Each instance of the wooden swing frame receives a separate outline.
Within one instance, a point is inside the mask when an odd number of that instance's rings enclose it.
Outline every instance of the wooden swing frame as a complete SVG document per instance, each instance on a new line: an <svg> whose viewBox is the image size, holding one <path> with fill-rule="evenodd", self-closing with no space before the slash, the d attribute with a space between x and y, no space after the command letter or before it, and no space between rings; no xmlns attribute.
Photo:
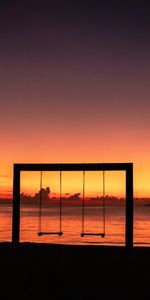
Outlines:
<svg viewBox="0 0 150 300"><path fill-rule="evenodd" d="M19 244L20 240L20 176L22 171L126 171L126 209L125 232L125 246L129 248L133 247L133 163L79 163L57 164L58 163L50 164L31 164L23 163L21 164L14 164L13 188L13 207L12 230L12 243L15 245Z"/></svg>

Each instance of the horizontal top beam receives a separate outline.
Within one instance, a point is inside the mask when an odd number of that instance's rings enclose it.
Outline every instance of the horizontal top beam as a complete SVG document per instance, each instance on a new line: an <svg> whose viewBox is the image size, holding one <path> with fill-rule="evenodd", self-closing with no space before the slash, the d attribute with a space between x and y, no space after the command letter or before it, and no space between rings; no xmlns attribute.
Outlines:
<svg viewBox="0 0 150 300"><path fill-rule="evenodd" d="M38 163L15 163L14 166L14 170L19 172L20 171L104 171L102 170L111 171L124 171L131 170L133 166L133 163L42 163L44 164Z"/></svg>

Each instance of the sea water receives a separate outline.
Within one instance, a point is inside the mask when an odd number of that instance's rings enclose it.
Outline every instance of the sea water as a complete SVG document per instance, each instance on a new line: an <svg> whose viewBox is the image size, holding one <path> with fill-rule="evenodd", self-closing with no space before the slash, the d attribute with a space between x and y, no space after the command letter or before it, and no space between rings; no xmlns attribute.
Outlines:
<svg viewBox="0 0 150 300"><path fill-rule="evenodd" d="M120 206L106 207L105 212L105 220L103 213L103 207L86 207L84 211L84 223L83 220L82 207L68 206L62 208L61 223L61 229L60 226L60 212L59 207L46 207L42 208L41 226L40 230L44 232L59 232L60 228L63 232L64 235L60 236L53 234L38 236L39 224L39 211L38 207L21 205L20 232L20 242L37 242L46 243L69 244L90 244L99 245L103 244L114 245L125 245L125 206ZM134 209L134 245L141 245L150 246L150 206L136 206ZM0 242L9 242L12 238L12 207L9 205L0 205ZM81 233L83 230L83 224L85 233L93 233L98 235L92 235L81 237ZM105 233L105 237L101 237L99 233Z"/></svg>

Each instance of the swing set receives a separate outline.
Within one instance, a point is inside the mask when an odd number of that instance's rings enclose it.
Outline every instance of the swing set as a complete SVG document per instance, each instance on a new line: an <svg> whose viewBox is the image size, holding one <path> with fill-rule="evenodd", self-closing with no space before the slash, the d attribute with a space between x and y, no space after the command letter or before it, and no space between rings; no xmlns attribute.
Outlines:
<svg viewBox="0 0 150 300"><path fill-rule="evenodd" d="M60 185L59 194L59 231L42 231L42 192L43 184L42 186L43 178L43 173L41 170L40 175L40 184L39 203L39 209L38 228L38 236L55 234L60 236L63 235L62 228L62 171L60 171L60 182L59 187ZM88 236L86 235L96 236L100 236L104 238L105 236L105 215L106 217L105 208L105 171L103 171L103 194L102 211L103 213L102 218L103 228L103 232L97 233L87 232L86 233L84 229L85 217L85 171L83 171L83 185L82 190L83 188L82 199L82 226L81 237Z"/></svg>
<svg viewBox="0 0 150 300"><path fill-rule="evenodd" d="M72 163L70 164L14 164L13 190L13 209L12 232L12 243L15 245L19 243L20 239L20 176L22 171L40 171L40 188L39 207L38 230L37 234L40 236L44 235L53 234L60 236L63 234L62 227L62 171L83 171L83 182L82 205L82 220L81 237L91 235L100 236L104 238L106 233L105 230L106 221L105 200L105 171L125 171L126 175L126 205L125 212L126 216L125 221L125 246L129 248L133 247L133 163ZM102 212L103 210L102 218L103 228L102 232L94 233L96 232L86 232L85 229L85 177L86 171L103 171L103 197ZM60 171L60 184L59 207L59 231L42 231L42 171Z"/></svg>

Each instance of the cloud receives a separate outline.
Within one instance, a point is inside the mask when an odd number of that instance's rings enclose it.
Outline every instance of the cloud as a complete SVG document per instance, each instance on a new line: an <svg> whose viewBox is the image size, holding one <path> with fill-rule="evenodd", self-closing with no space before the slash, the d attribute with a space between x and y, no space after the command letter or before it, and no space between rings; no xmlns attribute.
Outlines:
<svg viewBox="0 0 150 300"><path fill-rule="evenodd" d="M70 200L79 200L80 198L80 194L82 193L76 193L67 198Z"/></svg>

